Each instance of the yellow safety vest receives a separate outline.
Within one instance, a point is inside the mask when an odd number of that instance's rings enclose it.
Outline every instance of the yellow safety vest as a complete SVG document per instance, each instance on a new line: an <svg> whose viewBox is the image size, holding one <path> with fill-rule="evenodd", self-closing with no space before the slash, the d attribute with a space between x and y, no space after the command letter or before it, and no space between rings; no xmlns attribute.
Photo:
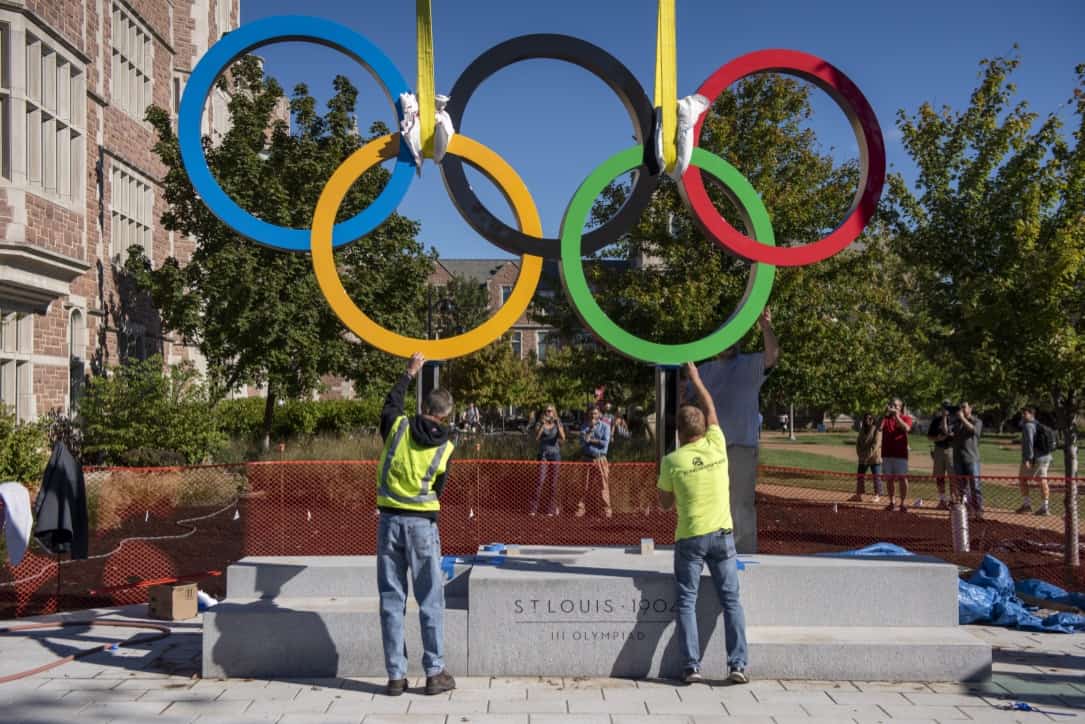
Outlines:
<svg viewBox="0 0 1085 724"><path fill-rule="evenodd" d="M400 416L395 421L382 453L378 477L377 506L428 512L440 510L440 504L436 494L431 487L433 481L445 471L454 446L449 440L436 448L419 445L409 435L409 422L407 416Z"/></svg>

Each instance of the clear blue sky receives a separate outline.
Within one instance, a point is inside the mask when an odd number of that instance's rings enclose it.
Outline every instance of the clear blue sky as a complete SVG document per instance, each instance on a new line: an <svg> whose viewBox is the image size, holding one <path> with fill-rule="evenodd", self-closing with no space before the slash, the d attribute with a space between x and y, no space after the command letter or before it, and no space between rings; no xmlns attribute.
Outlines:
<svg viewBox="0 0 1085 724"><path fill-rule="evenodd" d="M690 94L719 66L741 54L763 48L792 48L821 56L847 73L867 95L881 122L891 166L909 176L911 167L895 127L898 108L913 112L923 101L963 108L978 79L979 59L1009 53L1018 42L1023 63L1015 76L1019 96L1044 116L1059 107L1072 94L1075 64L1085 62L1085 0L987 0L916 0L910 4L846 0L825 3L796 0L762 3L677 0L679 97ZM631 144L631 127L624 110L610 90L586 71L558 61L528 61L511 66L489 79L473 97L460 130L497 151L516 168L536 199L547 234L556 235L565 207L581 180L604 159ZM651 0L548 0L541 2L498 0L434 0L436 83L438 92L448 92L461 72L476 56L503 40L527 33L550 32L577 36L603 47L631 69L651 97L654 62L656 3ZM367 36L390 56L413 88L415 72L414 2L348 2L344 0L242 0L242 23L271 15L304 13L338 21ZM394 114L370 75L338 52L301 43L282 43L260 50L268 69L289 91L296 82L307 82L317 98L327 99L334 74L347 74L361 91L358 116L363 124L378 118L395 127ZM479 238L460 218L448 198L438 170L429 161L399 209L422 223L421 239L447 257L498 257L506 255ZM843 115L827 97L816 91L813 127L824 146L842 158L855 157L855 143ZM471 177L482 198L495 213L510 218L495 190L477 174ZM1068 122L1072 115L1066 107L1060 115Z"/></svg>

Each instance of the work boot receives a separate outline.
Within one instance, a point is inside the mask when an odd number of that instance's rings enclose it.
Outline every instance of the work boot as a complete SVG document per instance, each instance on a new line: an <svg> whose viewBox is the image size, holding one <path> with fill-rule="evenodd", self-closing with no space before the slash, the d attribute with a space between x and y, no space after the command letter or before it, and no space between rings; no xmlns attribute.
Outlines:
<svg viewBox="0 0 1085 724"><path fill-rule="evenodd" d="M699 683L704 683L705 680L703 676L697 669L688 668L684 670L681 681L685 684L688 685Z"/></svg>
<svg viewBox="0 0 1085 724"><path fill-rule="evenodd" d="M729 672L728 681L733 684L745 684L749 683L749 678L743 667L732 667Z"/></svg>
<svg viewBox="0 0 1085 724"><path fill-rule="evenodd" d="M403 694L408 687L408 680L404 678L402 679L389 679L386 688L386 694L389 696L398 696Z"/></svg>
<svg viewBox="0 0 1085 724"><path fill-rule="evenodd" d="M428 676L426 680L425 691L425 695L434 695L447 692L456 688L455 680L446 670L442 670L441 672L433 676Z"/></svg>

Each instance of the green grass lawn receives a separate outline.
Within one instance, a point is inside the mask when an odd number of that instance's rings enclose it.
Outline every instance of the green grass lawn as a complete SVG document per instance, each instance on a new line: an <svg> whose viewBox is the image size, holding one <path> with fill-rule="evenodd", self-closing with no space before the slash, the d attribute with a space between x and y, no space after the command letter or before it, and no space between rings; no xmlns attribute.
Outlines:
<svg viewBox="0 0 1085 724"><path fill-rule="evenodd" d="M829 432L825 433L800 433L792 444L800 444L811 448L810 454L774 449L771 444L762 446L761 464L786 466L838 471L853 470L854 464L816 453L817 448L841 448L854 449L856 433ZM1019 436L1009 435L982 436L980 443L980 458L983 463L1015 465L1020 463L1020 449ZM926 455L930 446L924 434L911 435L911 455ZM1064 468L1061 451L1055 451L1050 471L1052 475L1063 474ZM776 443L792 442L779 435L771 433L762 438L762 442ZM777 460L792 460L801 462L777 462Z"/></svg>

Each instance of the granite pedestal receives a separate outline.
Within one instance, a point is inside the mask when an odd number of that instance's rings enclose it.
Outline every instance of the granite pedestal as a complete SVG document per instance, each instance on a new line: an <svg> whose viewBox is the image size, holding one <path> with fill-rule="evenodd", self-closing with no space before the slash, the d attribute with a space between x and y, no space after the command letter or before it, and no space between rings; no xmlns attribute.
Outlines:
<svg viewBox="0 0 1085 724"><path fill-rule="evenodd" d="M487 676L675 676L681 664L675 639L672 552L664 548L643 556L638 549L525 547L508 557L484 554L458 567L446 588L445 644L448 667L455 673ZM987 678L991 664L991 648L957 625L957 574L954 566L920 558L867 560L841 557L741 556L740 585L747 621L751 674L764 678L960 681ZM384 676L374 557L316 557L312 558L246 558L228 569L228 600L204 615L204 676ZM719 605L707 573L703 579L697 608L706 677L726 675L726 656ZM416 609L408 608L407 644L413 672L418 673L421 650Z"/></svg>

